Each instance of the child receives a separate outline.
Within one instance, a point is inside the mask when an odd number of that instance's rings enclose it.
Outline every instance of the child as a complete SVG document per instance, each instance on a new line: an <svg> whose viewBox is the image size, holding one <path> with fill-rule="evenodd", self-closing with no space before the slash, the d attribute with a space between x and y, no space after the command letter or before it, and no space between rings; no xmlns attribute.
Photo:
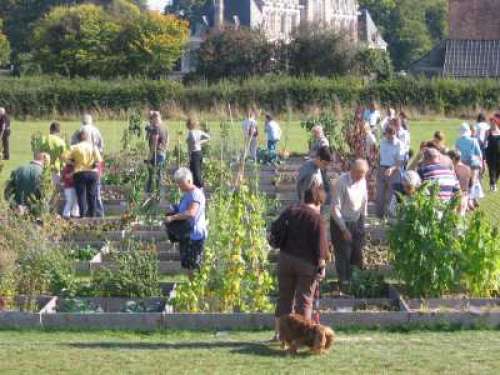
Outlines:
<svg viewBox="0 0 500 375"><path fill-rule="evenodd" d="M63 217L67 219L71 217L80 217L79 209L75 187L73 178L74 174L74 168L73 161L69 160L65 166L62 171L62 176L64 191L65 201L65 205L63 211Z"/></svg>

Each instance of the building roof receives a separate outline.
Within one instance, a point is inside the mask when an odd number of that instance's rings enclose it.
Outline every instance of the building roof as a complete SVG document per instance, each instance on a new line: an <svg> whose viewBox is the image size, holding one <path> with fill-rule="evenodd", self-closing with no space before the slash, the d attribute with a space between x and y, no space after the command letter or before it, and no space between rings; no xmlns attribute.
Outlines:
<svg viewBox="0 0 500 375"><path fill-rule="evenodd" d="M412 74L440 75L458 78L477 78L500 77L500 40L462 40L448 39L439 44L428 54L419 60L412 64L409 70Z"/></svg>
<svg viewBox="0 0 500 375"><path fill-rule="evenodd" d="M461 77L500 77L500 40L446 40L446 52L444 61L443 74L446 76Z"/></svg>

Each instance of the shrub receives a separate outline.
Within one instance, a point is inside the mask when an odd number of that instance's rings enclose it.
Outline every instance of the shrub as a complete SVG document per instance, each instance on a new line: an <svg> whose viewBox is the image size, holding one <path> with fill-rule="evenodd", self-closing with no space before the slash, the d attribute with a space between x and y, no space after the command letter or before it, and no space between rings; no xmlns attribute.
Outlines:
<svg viewBox="0 0 500 375"><path fill-rule="evenodd" d="M114 0L107 8L91 4L86 4L69 7L54 7L51 11L38 21L34 29L32 42L33 60L41 66L43 72L60 74L68 76L97 77L107 77L143 75L157 77L168 73L182 54L184 45L188 37L188 24L172 15L163 15L153 12L142 12L134 5L126 1Z"/></svg>
<svg viewBox="0 0 500 375"><path fill-rule="evenodd" d="M432 79L408 77L379 81L365 82L359 78L349 76L340 78L301 77L281 76L254 77L238 82L224 80L214 84L200 84L189 86L183 86L179 83L166 80L148 80L134 79L107 81L75 79L67 79L52 77L0 78L0 106L6 107L15 116L53 116L63 114L79 113L83 110L102 110L117 114L124 112L147 108L173 107L177 106L188 111L210 111L230 103L233 109L257 106L276 113L283 113L289 110L306 111L312 107L317 107L331 110L334 105L348 106L374 98L382 104L398 107L413 107L420 110L430 110L448 113L457 112L462 115L464 109L495 109L500 101L500 80L468 80Z"/></svg>
<svg viewBox="0 0 500 375"><path fill-rule="evenodd" d="M321 76L344 75L348 73L351 69L356 50L344 34L341 34L334 30L316 27L311 25L298 28L294 34L289 45L285 47L288 51L288 59L290 66L290 73L297 75L316 75Z"/></svg>
<svg viewBox="0 0 500 375"><path fill-rule="evenodd" d="M201 76L209 80L216 80L227 77L246 77L265 74L271 72L273 51L274 47L272 43L268 42L266 36L261 32L242 27L237 29L229 28L211 33L203 43L197 53L197 73Z"/></svg>
<svg viewBox="0 0 500 375"><path fill-rule="evenodd" d="M412 198L404 199L399 208L398 219L389 232L389 241L393 267L400 279L404 282L408 294L413 297L436 297L462 289L474 296L488 296L498 293L500 282L500 237L496 229L493 229L482 214L474 213L471 218L461 219L457 213L458 200L447 203L439 201L437 189L431 185L429 194L426 186Z"/></svg>
<svg viewBox="0 0 500 375"><path fill-rule="evenodd" d="M2 19L0 19L0 67L6 65L10 60L10 52L11 54L10 44L7 38L2 32L2 28L3 24Z"/></svg>

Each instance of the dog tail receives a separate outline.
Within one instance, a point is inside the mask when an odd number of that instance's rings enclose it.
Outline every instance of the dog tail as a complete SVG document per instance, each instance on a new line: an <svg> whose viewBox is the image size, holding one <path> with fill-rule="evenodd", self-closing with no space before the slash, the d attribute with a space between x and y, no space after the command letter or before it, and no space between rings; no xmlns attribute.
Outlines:
<svg viewBox="0 0 500 375"><path fill-rule="evenodd" d="M327 350L332 346L335 340L335 336L334 331L330 328L327 327L325 331L325 335L326 339L325 348Z"/></svg>

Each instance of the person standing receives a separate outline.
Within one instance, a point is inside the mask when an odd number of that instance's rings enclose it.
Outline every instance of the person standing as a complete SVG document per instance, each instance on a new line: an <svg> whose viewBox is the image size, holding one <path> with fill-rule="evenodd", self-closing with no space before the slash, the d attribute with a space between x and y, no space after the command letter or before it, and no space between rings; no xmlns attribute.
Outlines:
<svg viewBox="0 0 500 375"><path fill-rule="evenodd" d="M480 113L477 118L477 122L475 126L475 134L482 152L483 156L485 155L486 143L487 139L486 139L488 131L490 130L490 124L487 123L485 115L482 113Z"/></svg>
<svg viewBox="0 0 500 375"><path fill-rule="evenodd" d="M202 146L210 140L210 135L206 133L199 129L199 124L197 120L191 118L187 120L186 126L188 130L187 142L189 155L190 159L190 166L189 168L193 176L193 182L196 187L200 188L204 187L203 175L202 171L203 157Z"/></svg>
<svg viewBox="0 0 500 375"><path fill-rule="evenodd" d="M403 157L402 162L405 170L410 158L410 154L411 140L409 131L403 128L400 118L396 118L390 121L390 125L395 129L397 138L401 143L401 150Z"/></svg>
<svg viewBox="0 0 500 375"><path fill-rule="evenodd" d="M5 191L5 195L7 200L14 198L14 203L20 212L24 212L26 208L30 209L31 202L41 199L41 192L40 190L44 168L50 165L50 157L47 153L39 152L35 155L35 159L25 166L21 166L13 171L7 184Z"/></svg>
<svg viewBox="0 0 500 375"><path fill-rule="evenodd" d="M77 196L75 188L74 177L74 164L72 160L68 160L68 161L62 171L62 179L63 183L65 200L65 204L63 210L63 217L67 219L72 218L70 217L76 218L80 217Z"/></svg>
<svg viewBox="0 0 500 375"><path fill-rule="evenodd" d="M66 156L66 160L74 160L74 181L80 214L81 217L96 217L97 192L98 174L98 166L103 160L99 151L91 142L90 134L86 131L82 131L79 136L80 142L70 148Z"/></svg>
<svg viewBox="0 0 500 375"><path fill-rule="evenodd" d="M310 160L304 163L298 172L296 188L298 200L300 202L304 202L305 192L314 185L322 186L326 194L326 200L325 205L330 205L331 201L331 185L327 173L328 166L333 160L333 158L328 147L321 147L319 150L314 160Z"/></svg>
<svg viewBox="0 0 500 375"><path fill-rule="evenodd" d="M61 125L57 122L51 122L49 129L49 135L43 138L41 151L49 154L51 158L51 164L53 167L55 174L58 175L61 171L62 166L62 162L64 154L67 150L67 146L65 141L60 137Z"/></svg>
<svg viewBox="0 0 500 375"><path fill-rule="evenodd" d="M441 201L446 202L450 201L460 190L459 183L454 170L450 170L447 165L443 164L441 161L439 150L432 148L426 148L423 153L424 155L424 159L423 163L417 171L423 182L435 183L438 188L438 196Z"/></svg>
<svg viewBox="0 0 500 375"><path fill-rule="evenodd" d="M205 196L202 190L194 185L193 180L193 175L189 169L182 167L177 170L174 175L174 179L179 188L184 194L174 214L166 217L165 221L168 226L171 222L182 221L188 221L190 225L190 230L189 235L179 242L179 247L181 258L181 266L188 271L188 276L192 279L194 271L200 268L203 257L205 239L207 238L208 233L205 212L206 201Z"/></svg>
<svg viewBox="0 0 500 375"><path fill-rule="evenodd" d="M311 145L311 149L309 155L310 158L315 158L318 154L319 150L324 147L330 148L329 147L330 145L327 137L325 136L323 128L321 125L317 125L312 128L311 132L312 132L313 141Z"/></svg>
<svg viewBox="0 0 500 375"><path fill-rule="evenodd" d="M80 135L82 131L88 134L88 141L97 149L101 156L104 155L104 141L102 136L98 128L94 125L93 118L90 114L84 114L82 117L82 124L79 130L73 134L71 141L71 145L79 144L80 140ZM101 174L98 170L96 188L96 216L100 217L104 217L104 205L102 200L101 191L102 187L101 182ZM98 166L100 171L104 171L104 165Z"/></svg>
<svg viewBox="0 0 500 375"><path fill-rule="evenodd" d="M463 217L466 213L468 208L469 202L469 197L470 191L472 187L472 171L469 166L465 165L461 160L461 155L459 151L451 150L448 154L454 165L454 169L455 173L460 185L461 194L462 194L461 200L460 213Z"/></svg>
<svg viewBox="0 0 500 375"><path fill-rule="evenodd" d="M350 171L341 175L336 184L334 190L332 207L331 230L331 237L335 253L335 263L341 289L345 289L351 279L353 266L363 269L363 258L362 251L365 244L365 219L367 215L368 199L368 193L366 177L369 169L367 161L363 159L358 159L353 164Z"/></svg>
<svg viewBox="0 0 500 375"><path fill-rule="evenodd" d="M460 128L460 135L455 144L455 149L459 151L461 155L462 162L471 168L472 172L472 186L470 194L470 198L473 204L477 207L480 199L484 198L484 194L480 179L480 172L483 166L482 154L480 145L477 139L473 137L471 129L468 123L463 123Z"/></svg>
<svg viewBox="0 0 500 375"><path fill-rule="evenodd" d="M393 193L393 184L397 182L397 176L403 161L403 147L400 141L396 137L396 130L391 126L387 126L384 137L381 141L380 146L380 163L377 170L376 197L376 213L379 218L386 217L388 205Z"/></svg>
<svg viewBox="0 0 500 375"><path fill-rule="evenodd" d="M491 128L487 135L487 146L485 151L486 157L486 161L488 166L490 181L490 189L493 193L497 191L497 184L500 177L500 113L496 113L491 120Z"/></svg>
<svg viewBox="0 0 500 375"><path fill-rule="evenodd" d="M151 193L154 189L154 184L156 184L156 188L160 187L162 176L162 172L164 168L166 160L166 154L169 143L169 134L162 126L162 120L160 112L156 111L150 111L150 122L146 129L146 136L149 148L148 169L148 179L146 185L146 192Z"/></svg>
<svg viewBox="0 0 500 375"><path fill-rule="evenodd" d="M321 206L324 202L325 194L321 186L313 185L304 191L304 200L299 204L287 208L273 224L273 227L285 227L284 239L280 249L278 261L278 300L275 318L279 318L292 313L301 315L311 321L312 315L314 295L319 281L324 277L326 262L329 257L329 248L325 224L320 212Z"/></svg>
<svg viewBox="0 0 500 375"><path fill-rule="evenodd" d="M267 139L268 153L269 162L276 162L277 158L278 148L278 144L281 138L281 133L282 135L281 129L279 125L273 118L271 114L266 114L265 119L265 130Z"/></svg>
<svg viewBox="0 0 500 375"><path fill-rule="evenodd" d="M10 141L9 143L11 132L10 119L6 112L5 108L0 107L0 139L2 143L3 156L3 160L10 160Z"/></svg>
<svg viewBox="0 0 500 375"><path fill-rule="evenodd" d="M248 116L243 122L243 133L244 137L245 155L247 150L250 157L255 162L257 162L257 156L258 134L258 128L256 119L253 111L249 111Z"/></svg>
<svg viewBox="0 0 500 375"><path fill-rule="evenodd" d="M376 133L378 131L378 127L381 120L381 115L377 108L375 101L371 101L368 108L365 110L364 115L364 121L369 123L370 126L372 130L372 132Z"/></svg>

